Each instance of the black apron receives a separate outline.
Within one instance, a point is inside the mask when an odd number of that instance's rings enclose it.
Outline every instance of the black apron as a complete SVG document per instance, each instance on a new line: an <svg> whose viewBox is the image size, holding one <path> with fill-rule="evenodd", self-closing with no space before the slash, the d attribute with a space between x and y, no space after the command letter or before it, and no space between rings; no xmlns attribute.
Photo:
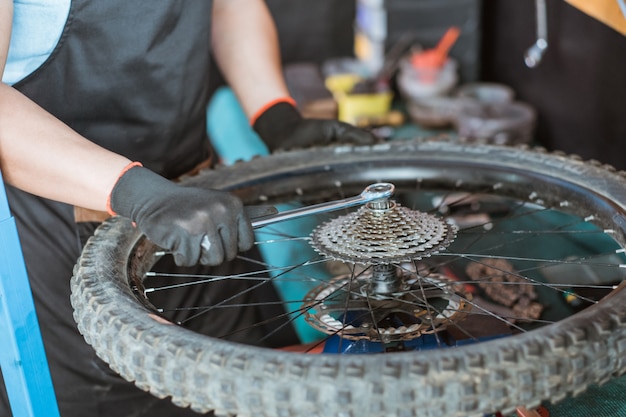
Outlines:
<svg viewBox="0 0 626 417"><path fill-rule="evenodd" d="M84 136L99 145L126 156L171 179L184 173L209 156L209 145L206 135L206 108L209 98L210 34L211 0L180 1L170 0L135 1L121 0L92 1L74 0L71 6L69 17L58 45L49 58L37 71L13 86ZM72 206L35 197L7 186L9 203L17 224L58 403L62 417L159 416L198 416L193 412L175 407L167 400L158 400L121 379L99 360L77 331L69 301L69 280L82 246ZM0 416L10 416L5 396L0 392Z"/></svg>
<svg viewBox="0 0 626 417"><path fill-rule="evenodd" d="M69 17L59 43L47 61L31 75L13 86L85 137L106 148L143 163L146 167L171 178L183 173L208 156L205 123L208 93L211 1L183 1L165 0L138 2L111 0L104 2L73 0Z"/></svg>

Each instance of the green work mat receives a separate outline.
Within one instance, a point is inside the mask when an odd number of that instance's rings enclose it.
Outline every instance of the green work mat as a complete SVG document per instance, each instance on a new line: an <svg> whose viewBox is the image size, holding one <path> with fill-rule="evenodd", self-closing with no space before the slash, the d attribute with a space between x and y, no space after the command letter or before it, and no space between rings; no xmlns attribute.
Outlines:
<svg viewBox="0 0 626 417"><path fill-rule="evenodd" d="M573 398L569 397L555 405L544 405L550 412L550 417L626 417L626 375L613 380L602 386L594 385L582 394Z"/></svg>

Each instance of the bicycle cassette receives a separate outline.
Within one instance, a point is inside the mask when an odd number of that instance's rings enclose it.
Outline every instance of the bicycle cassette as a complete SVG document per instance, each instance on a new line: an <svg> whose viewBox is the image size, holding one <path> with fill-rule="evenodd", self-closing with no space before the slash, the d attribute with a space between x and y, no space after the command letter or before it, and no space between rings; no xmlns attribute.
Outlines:
<svg viewBox="0 0 626 417"><path fill-rule="evenodd" d="M456 236L456 227L440 218L420 211L408 209L392 201L388 201L382 206L369 203L354 212L319 225L311 234L311 244L318 253L340 261L364 264L389 264L420 259L437 253L449 246Z"/></svg>

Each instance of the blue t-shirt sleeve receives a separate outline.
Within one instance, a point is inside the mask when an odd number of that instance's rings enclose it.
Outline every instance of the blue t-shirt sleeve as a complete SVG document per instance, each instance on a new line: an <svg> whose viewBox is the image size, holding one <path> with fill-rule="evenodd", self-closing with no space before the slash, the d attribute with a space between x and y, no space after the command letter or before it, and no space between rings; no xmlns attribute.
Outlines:
<svg viewBox="0 0 626 417"><path fill-rule="evenodd" d="M12 85L16 83L32 73L44 63L53 52L61 37L69 14L71 0L14 0L14 8L11 37L5 69L2 75L2 81L7 84Z"/></svg>

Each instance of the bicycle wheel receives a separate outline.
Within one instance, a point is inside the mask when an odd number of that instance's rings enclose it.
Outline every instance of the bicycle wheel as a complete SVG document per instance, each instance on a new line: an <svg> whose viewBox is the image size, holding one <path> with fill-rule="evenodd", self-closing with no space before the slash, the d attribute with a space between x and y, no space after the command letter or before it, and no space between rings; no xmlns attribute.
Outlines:
<svg viewBox="0 0 626 417"><path fill-rule="evenodd" d="M177 324L146 295L171 289L192 278L158 277L157 261L165 255L121 217L106 221L86 245L72 280L72 301L79 330L102 358L121 376L160 397L170 396L177 405L224 415L257 416L471 416L561 399L626 372L626 296L623 271L626 224L626 176L600 164L539 150L430 141L409 141L366 147L338 147L287 152L203 173L185 181L189 185L230 190L249 204L305 205L356 195L367 185L383 181L396 185L392 205L408 209L406 216L427 216L430 243L397 244L393 252L355 248L351 225L360 208L315 217L312 222L267 226L257 239L266 261L246 260L261 267L247 274L196 277L203 285L252 277L251 286L284 284L283 301L290 321L310 324L320 341L313 344L321 355L267 348L225 338L223 334L202 335ZM205 306L185 306L176 311L193 311L192 318L212 320L210 314L225 308L246 309L234 296ZM305 243L294 252L301 258L285 266L268 260L267 246ZM328 233L339 243L335 247L325 242ZM357 236L367 246L372 234ZM246 334L247 329L229 329L228 333Z"/></svg>

